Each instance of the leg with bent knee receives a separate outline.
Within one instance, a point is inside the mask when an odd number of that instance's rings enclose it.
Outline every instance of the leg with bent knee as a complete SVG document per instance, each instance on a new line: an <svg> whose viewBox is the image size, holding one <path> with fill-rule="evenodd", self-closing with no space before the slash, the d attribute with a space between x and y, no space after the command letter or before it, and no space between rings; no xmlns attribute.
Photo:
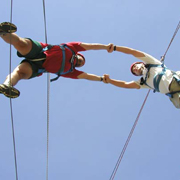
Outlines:
<svg viewBox="0 0 180 180"><path fill-rule="evenodd" d="M19 37L18 35L13 32L16 32L17 31L17 27L13 24L9 22L2 22L4 23L0 23L0 36L5 42L13 45L17 51L19 51L22 55L26 55L27 54L31 51L32 47L32 42L28 39Z"/></svg>
<svg viewBox="0 0 180 180"><path fill-rule="evenodd" d="M29 79L31 77L32 73L32 69L31 65L27 62L23 62L23 63L16 67L12 73L6 77L6 79L3 84L14 86L18 83L19 80L24 79Z"/></svg>
<svg viewBox="0 0 180 180"><path fill-rule="evenodd" d="M22 55L26 55L27 54L31 51L32 47L32 42L28 39L19 37L17 34L13 33L7 33L3 35L1 35L1 37L6 43L11 44L15 47L15 49L21 53Z"/></svg>
<svg viewBox="0 0 180 180"><path fill-rule="evenodd" d="M24 79L29 79L31 77L32 73L32 68L30 64L26 62L24 62L21 64L17 67L16 67L12 73L6 77L6 79L3 84L0 85L0 93L5 95L6 97L13 98L17 98L20 94L20 93L17 89L12 86L15 86L18 82L19 80Z"/></svg>
<svg viewBox="0 0 180 180"><path fill-rule="evenodd" d="M6 97L13 98L17 98L20 94L20 93L17 89L12 86L15 86L18 82L19 80L23 79L27 79L31 77L32 73L32 68L30 64L26 62L23 62L16 68L14 70L11 74L7 76L5 82L2 84L0 84L0 93L5 95ZM25 56L26 55L31 51L32 47L32 42L28 39L22 38L18 36L18 35L13 32L16 32L17 31L17 27L13 24L9 22L2 22L4 23L0 23L0 36L6 43L11 44L12 44L19 53Z"/></svg>

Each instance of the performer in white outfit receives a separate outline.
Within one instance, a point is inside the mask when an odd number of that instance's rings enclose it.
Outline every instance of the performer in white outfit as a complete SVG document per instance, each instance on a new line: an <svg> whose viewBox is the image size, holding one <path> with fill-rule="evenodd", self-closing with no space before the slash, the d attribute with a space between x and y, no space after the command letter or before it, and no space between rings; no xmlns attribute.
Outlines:
<svg viewBox="0 0 180 180"><path fill-rule="evenodd" d="M117 51L128 54L130 54L143 61L141 62L136 62L131 65L131 72L136 76L142 76L138 81L134 81L128 82L119 80L111 79L109 75L107 74L104 75L104 83L109 83L116 86L123 88L127 88L138 89L146 88L153 89L154 91L162 93L168 95L170 99L176 108L180 108L180 71L175 72L167 68L163 63L152 56L146 53L131 48L119 46L114 46L114 50Z"/></svg>

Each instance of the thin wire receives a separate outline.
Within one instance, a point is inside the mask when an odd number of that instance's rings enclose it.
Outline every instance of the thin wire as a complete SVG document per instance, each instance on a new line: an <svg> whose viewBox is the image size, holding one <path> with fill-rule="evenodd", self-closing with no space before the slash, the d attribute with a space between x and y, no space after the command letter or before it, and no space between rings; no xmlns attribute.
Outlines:
<svg viewBox="0 0 180 180"><path fill-rule="evenodd" d="M15 168L16 180L18 180L18 174L17 165L16 150L15 135L14 127L13 112L12 100L10 97L10 103L11 119L12 130L13 142L14 156L15 164ZM9 75L10 81L9 80L11 86L11 68L12 70L11 65L11 61L12 57L11 52L12 52L12 48L11 41L12 43L11 33L10 36L10 50L9 65L9 71L10 77ZM12 24L12 20L13 4L13 0L11 0L11 4L10 17L10 21Z"/></svg>
<svg viewBox="0 0 180 180"><path fill-rule="evenodd" d="M175 37L180 27L180 20L177 26L173 36L167 48L167 49L162 57L161 61L164 61L166 55Z"/></svg>
<svg viewBox="0 0 180 180"><path fill-rule="evenodd" d="M121 153L116 164L112 174L111 175L110 180L113 180L115 176L121 161L123 157L127 147L131 138L135 128L137 124L141 113L148 97L150 92L150 90L149 90L142 105L137 117L132 128L128 137Z"/></svg>
<svg viewBox="0 0 180 180"><path fill-rule="evenodd" d="M12 100L10 97L10 102L11 116L12 131L13 137L13 142L14 152L15 166L16 180L18 180L18 176L17 163L16 152L15 137L14 127L13 118L13 113L12 108L13 110L12 105Z"/></svg>
<svg viewBox="0 0 180 180"><path fill-rule="evenodd" d="M49 157L49 101L50 87L50 76L48 72L47 79L47 157L46 172L46 180L48 180L48 171Z"/></svg>
<svg viewBox="0 0 180 180"><path fill-rule="evenodd" d="M48 180L48 172L49 156L49 105L50 103L49 104L50 99L49 101L50 97L49 99L50 95L50 73L47 73L47 155L46 170L46 180ZM47 45L47 32L46 23L46 19L45 4L45 0L43 0L43 10L44 18L45 34L45 42Z"/></svg>
<svg viewBox="0 0 180 180"><path fill-rule="evenodd" d="M44 20L45 34L45 41L47 44L47 34L46 21L46 17L45 4L45 0L43 0L43 10Z"/></svg>

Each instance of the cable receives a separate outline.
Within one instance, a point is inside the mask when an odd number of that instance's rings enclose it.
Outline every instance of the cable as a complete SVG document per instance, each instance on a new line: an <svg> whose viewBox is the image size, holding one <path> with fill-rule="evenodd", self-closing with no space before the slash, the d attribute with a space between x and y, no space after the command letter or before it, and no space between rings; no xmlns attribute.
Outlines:
<svg viewBox="0 0 180 180"><path fill-rule="evenodd" d="M15 164L15 168L16 180L18 180L18 174L17 165L16 150L15 135L14 127L13 112L12 100L10 97L10 103L11 119L12 130L13 142L14 156ZM11 40L12 40L11 37L11 33L10 36L10 48L9 52L10 50L9 65L9 71L10 77L9 75L10 81L9 80L11 86L11 68L12 70L11 65L12 54L11 56L12 49ZM12 24L12 20L13 4L13 0L11 0L11 4L10 15L10 21Z"/></svg>
<svg viewBox="0 0 180 180"><path fill-rule="evenodd" d="M127 147L132 135L137 124L141 113L148 97L150 92L150 88L146 96L139 112L137 117L131 130L124 146L122 151L120 155L113 171L111 175L110 180L113 180L115 176L121 161L123 157Z"/></svg>
<svg viewBox="0 0 180 180"><path fill-rule="evenodd" d="M47 73L47 155L46 170L46 180L48 180L48 172L49 156L49 105L50 89L50 73ZM45 4L45 0L43 0L43 10L44 18L45 34L45 42L47 45L47 34L46 21L46 17Z"/></svg>
<svg viewBox="0 0 180 180"><path fill-rule="evenodd" d="M14 154L15 166L16 180L18 180L18 177L17 164L16 151L15 138L14 126L13 119L13 113L12 108L13 110L12 105L12 100L10 97L10 104L11 114L11 118L12 130L13 140Z"/></svg>
<svg viewBox="0 0 180 180"><path fill-rule="evenodd" d="M164 61L166 55L175 37L180 27L180 20L179 22L174 33L172 38L163 56L162 57L161 61Z"/></svg>

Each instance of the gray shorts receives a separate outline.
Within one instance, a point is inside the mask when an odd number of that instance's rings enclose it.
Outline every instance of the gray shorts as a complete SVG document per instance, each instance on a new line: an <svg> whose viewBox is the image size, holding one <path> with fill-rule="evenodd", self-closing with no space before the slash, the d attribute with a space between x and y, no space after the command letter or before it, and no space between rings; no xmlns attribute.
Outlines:
<svg viewBox="0 0 180 180"><path fill-rule="evenodd" d="M172 95L174 96L172 98L170 97L171 102L173 103L176 108L180 109L180 92L178 92ZM180 82L178 82L174 77L172 81L173 82L171 82L169 90L171 91L169 92L180 91ZM178 71L176 72L180 79L180 71Z"/></svg>

